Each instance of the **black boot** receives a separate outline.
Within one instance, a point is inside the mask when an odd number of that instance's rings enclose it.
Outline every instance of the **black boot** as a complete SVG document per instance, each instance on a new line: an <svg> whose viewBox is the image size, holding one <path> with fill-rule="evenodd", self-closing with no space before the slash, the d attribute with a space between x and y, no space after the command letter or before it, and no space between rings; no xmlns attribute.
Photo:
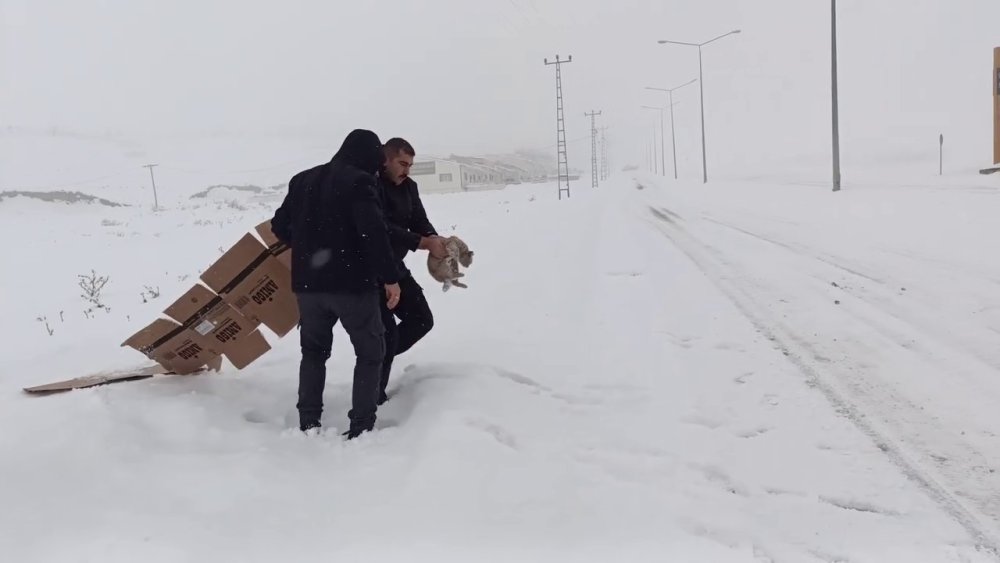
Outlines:
<svg viewBox="0 0 1000 563"><path fill-rule="evenodd" d="M341 434L349 440L356 438L365 432L369 432L374 429L371 427L352 427L347 431Z"/></svg>

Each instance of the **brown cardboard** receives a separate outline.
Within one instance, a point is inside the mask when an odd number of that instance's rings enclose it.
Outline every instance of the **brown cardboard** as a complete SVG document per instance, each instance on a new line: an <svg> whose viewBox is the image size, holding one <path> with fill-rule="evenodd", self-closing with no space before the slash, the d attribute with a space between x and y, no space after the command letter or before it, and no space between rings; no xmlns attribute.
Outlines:
<svg viewBox="0 0 1000 563"><path fill-rule="evenodd" d="M164 313L184 326L191 328L194 333L192 338L213 353L222 354L238 369L242 369L271 349L270 345L257 329L259 321L246 318L220 297L204 286L196 284L171 305L165 309Z"/></svg>
<svg viewBox="0 0 1000 563"><path fill-rule="evenodd" d="M276 259L291 270L291 257L292 253L291 248L280 241L273 233L270 220L268 220L256 226L256 231L261 238L268 247L272 254Z"/></svg>
<svg viewBox="0 0 1000 563"><path fill-rule="evenodd" d="M262 322L279 336L284 336L296 326L299 317L297 305L291 284L291 250L274 236L268 221L256 226L256 233L267 242L267 247L249 232L242 238L200 277L208 289L198 283L164 311L171 319L158 318L120 344L135 349L158 364L149 367L113 372L103 372L23 389L27 392L40 395L118 382L144 379L158 375L185 375L221 370L224 355L238 369L242 369L270 350L270 345L257 328Z"/></svg>
<svg viewBox="0 0 1000 563"><path fill-rule="evenodd" d="M147 379L160 375L168 375L173 373L166 368L158 364L145 367L125 370L102 372L66 380L22 389L27 393L43 395L69 391L75 389L80 389L109 384ZM207 369L203 368L193 373L199 373Z"/></svg>
<svg viewBox="0 0 1000 563"><path fill-rule="evenodd" d="M167 369L160 365L155 364L143 368L114 372L103 372L38 386L23 388L26 392L35 394L52 393L72 390L119 382L150 378L155 375L168 373Z"/></svg>
<svg viewBox="0 0 1000 563"><path fill-rule="evenodd" d="M299 317L296 299L292 289L290 270L276 259L267 248L251 234L247 233L231 248L201 275L201 280L246 317L263 323L279 336L283 336L297 326Z"/></svg>
<svg viewBox="0 0 1000 563"><path fill-rule="evenodd" d="M163 319L156 319L149 325L139 331L124 342L121 346L129 346L139 351L169 370L178 374L190 374L207 365L218 370L221 366L221 356L212 352L195 340L196 333L171 320Z"/></svg>

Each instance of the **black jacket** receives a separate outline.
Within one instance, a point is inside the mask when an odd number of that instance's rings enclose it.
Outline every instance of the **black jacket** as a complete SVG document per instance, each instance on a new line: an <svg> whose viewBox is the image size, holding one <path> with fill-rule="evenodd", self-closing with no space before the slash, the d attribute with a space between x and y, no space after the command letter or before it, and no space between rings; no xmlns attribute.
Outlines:
<svg viewBox="0 0 1000 563"><path fill-rule="evenodd" d="M385 202L385 216L388 226L392 250L401 270L407 271L402 263L408 252L417 250L421 237L438 234L428 219L420 197L417 184L410 178L405 178L401 185L396 185L384 177L380 180Z"/></svg>
<svg viewBox="0 0 1000 563"><path fill-rule="evenodd" d="M359 292L371 290L382 284L398 282L401 275L390 246L378 183L374 175L383 162L381 143L376 135L369 131L355 130L346 138L342 147L331 161L296 174L289 182L288 194L272 219L272 229L275 235L292 248L292 279L294 292Z"/></svg>

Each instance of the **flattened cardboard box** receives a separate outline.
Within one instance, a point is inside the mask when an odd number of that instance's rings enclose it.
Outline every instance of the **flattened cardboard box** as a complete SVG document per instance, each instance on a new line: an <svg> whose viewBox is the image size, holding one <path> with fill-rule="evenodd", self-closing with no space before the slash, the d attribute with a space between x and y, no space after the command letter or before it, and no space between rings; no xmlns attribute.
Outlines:
<svg viewBox="0 0 1000 563"><path fill-rule="evenodd" d="M246 317L260 322L282 337L296 327L299 319L298 307L292 288L290 270L275 258L268 249L253 234L247 233L228 251L201 275L201 280L209 287Z"/></svg>
<svg viewBox="0 0 1000 563"><path fill-rule="evenodd" d="M196 340L196 333L173 321L165 319L156 319L152 323L129 338L121 345L132 347L171 371L181 375L195 373L202 367L207 365L217 370L221 369L222 356L212 352Z"/></svg>
<svg viewBox="0 0 1000 563"><path fill-rule="evenodd" d="M269 220L260 224L256 227L256 231L267 246L271 253L280 262L291 270L291 260L292 252L289 246L281 242L273 232L271 228L271 221Z"/></svg>
<svg viewBox="0 0 1000 563"><path fill-rule="evenodd" d="M193 330L193 339L211 352L224 355L238 370L244 368L268 351L271 347L262 334L256 329L260 323L245 317L220 297L204 286L196 284L163 312L181 324Z"/></svg>
<svg viewBox="0 0 1000 563"><path fill-rule="evenodd" d="M169 371L161 365L155 364L150 366L133 370L127 370L119 372L103 372L37 386L24 388L24 391L31 393L51 393L89 387L121 381L126 381L150 378L159 374L164 374Z"/></svg>
<svg viewBox="0 0 1000 563"><path fill-rule="evenodd" d="M148 379L160 375L169 375L175 373L158 364L145 367L96 373L89 375L42 385L24 388L25 392L42 395L50 394L122 382ZM207 368L201 368L197 373L205 370Z"/></svg>

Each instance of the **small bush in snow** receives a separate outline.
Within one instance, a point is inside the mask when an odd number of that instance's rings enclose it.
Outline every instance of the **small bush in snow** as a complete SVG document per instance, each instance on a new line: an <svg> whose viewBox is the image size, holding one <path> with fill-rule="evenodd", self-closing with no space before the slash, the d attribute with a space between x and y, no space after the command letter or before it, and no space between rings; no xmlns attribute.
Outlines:
<svg viewBox="0 0 1000 563"><path fill-rule="evenodd" d="M103 303L101 293L104 287L109 281L109 276L98 276L93 269L89 275L78 275L79 280L78 284L82 291L81 297L93 306L84 313L89 319L89 313L93 312L93 308L104 309L108 312L111 310Z"/></svg>
<svg viewBox="0 0 1000 563"><path fill-rule="evenodd" d="M50 328L49 323L48 325L47 317L43 316L39 316L36 320L44 324L44 326L50 337L54 334L54 330Z"/></svg>
<svg viewBox="0 0 1000 563"><path fill-rule="evenodd" d="M155 299L160 297L160 290L158 286L155 289L150 286L144 285L144 291L140 293L144 303L146 303L150 300Z"/></svg>

